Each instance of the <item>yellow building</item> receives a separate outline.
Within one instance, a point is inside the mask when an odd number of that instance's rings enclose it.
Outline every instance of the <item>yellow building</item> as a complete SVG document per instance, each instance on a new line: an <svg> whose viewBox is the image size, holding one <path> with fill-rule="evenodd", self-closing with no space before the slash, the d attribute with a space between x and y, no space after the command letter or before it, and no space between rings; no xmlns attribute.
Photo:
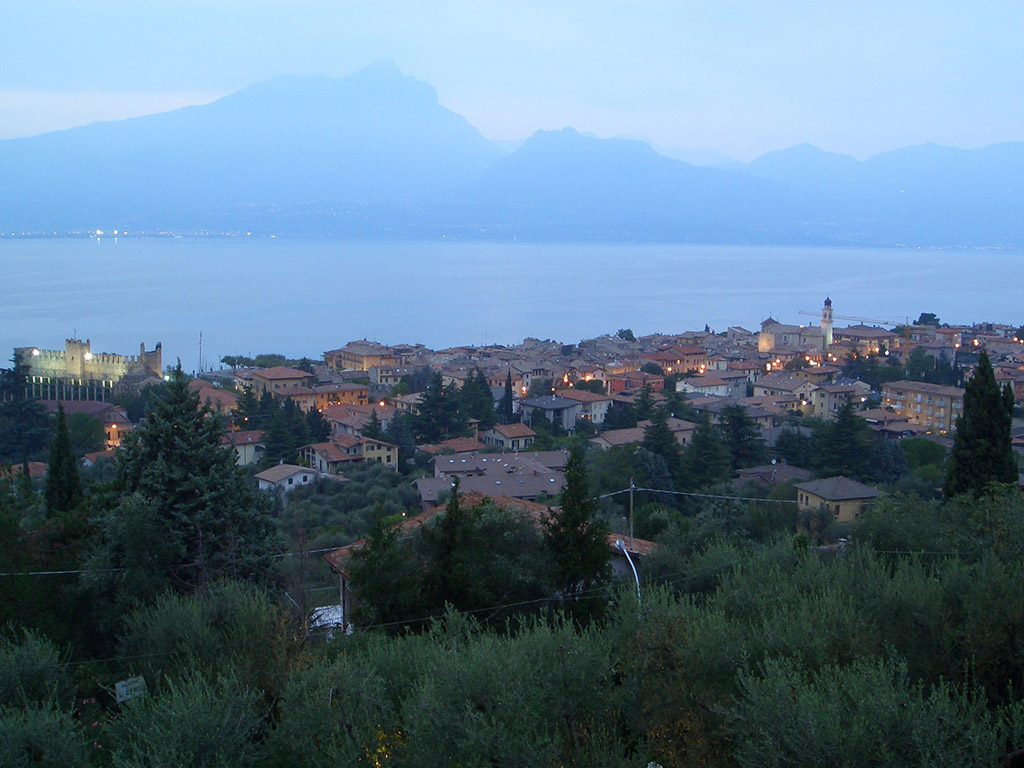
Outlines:
<svg viewBox="0 0 1024 768"><path fill-rule="evenodd" d="M279 366L255 371L253 375L253 382L254 392L258 397L267 391L277 394L284 394L281 390L290 390L300 387L311 387L314 381L314 375L301 370Z"/></svg>
<svg viewBox="0 0 1024 768"><path fill-rule="evenodd" d="M339 384L320 385L314 388L315 398L315 405L318 411L322 412L328 407L335 405L368 405L369 388L366 384L345 383Z"/></svg>
<svg viewBox="0 0 1024 768"><path fill-rule="evenodd" d="M899 415L907 418L910 424L923 426L930 430L944 433L955 429L957 418L962 415L964 390L959 388L905 380L883 384L882 404Z"/></svg>
<svg viewBox="0 0 1024 768"><path fill-rule="evenodd" d="M816 510L822 507L831 512L835 521L843 523L851 521L861 516L866 505L879 496L880 492L871 487L842 476L838 476L796 484L798 509L803 510Z"/></svg>
<svg viewBox="0 0 1024 768"><path fill-rule="evenodd" d="M341 348L325 352L323 356L325 364L329 369L337 371L346 370L356 370L367 371L376 366L398 366L402 364L402 358L391 348L372 341L365 341L351 342Z"/></svg>

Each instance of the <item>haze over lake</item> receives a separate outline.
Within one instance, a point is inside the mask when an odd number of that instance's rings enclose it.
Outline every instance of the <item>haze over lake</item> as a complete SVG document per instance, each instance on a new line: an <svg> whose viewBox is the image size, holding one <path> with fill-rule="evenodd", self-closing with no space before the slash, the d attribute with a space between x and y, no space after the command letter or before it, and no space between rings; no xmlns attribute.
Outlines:
<svg viewBox="0 0 1024 768"><path fill-rule="evenodd" d="M0 293L0 342L5 362L16 345L62 349L65 337L90 338L94 352L133 353L143 341L148 349L162 340L165 365L179 358L187 371L199 368L199 338L202 331L204 361L216 368L222 355L273 352L314 358L353 339L367 338L390 344L419 342L434 348L463 344L518 343L528 336L571 342L628 327L640 334L741 325L754 331L768 314L785 323L819 323L799 310L818 312L826 295L833 299L838 326L855 324L838 316L900 321L931 311L950 324L985 320L1017 324L1024 322L1024 293L1018 280L1024 252L1007 250L946 250L656 245L557 244L201 238L0 240L0 259L6 270Z"/></svg>

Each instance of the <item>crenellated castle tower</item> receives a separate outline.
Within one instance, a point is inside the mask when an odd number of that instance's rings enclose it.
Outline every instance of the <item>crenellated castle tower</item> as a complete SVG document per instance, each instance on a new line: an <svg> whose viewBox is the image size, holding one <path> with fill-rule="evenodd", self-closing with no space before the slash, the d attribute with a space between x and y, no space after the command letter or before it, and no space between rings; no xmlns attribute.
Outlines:
<svg viewBox="0 0 1024 768"><path fill-rule="evenodd" d="M35 347L21 347L14 350L15 356L29 367L28 378L32 395L44 399L67 399L104 400L114 386L127 375L158 376L162 375L162 344L158 342L153 351L147 352L143 342L138 356L91 352L91 340L66 339L64 350L46 350Z"/></svg>

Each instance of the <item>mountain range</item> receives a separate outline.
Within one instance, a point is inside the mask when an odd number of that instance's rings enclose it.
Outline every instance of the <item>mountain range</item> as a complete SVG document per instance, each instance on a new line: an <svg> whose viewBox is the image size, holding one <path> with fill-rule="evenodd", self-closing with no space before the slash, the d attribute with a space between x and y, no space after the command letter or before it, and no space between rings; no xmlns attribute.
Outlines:
<svg viewBox="0 0 1024 768"><path fill-rule="evenodd" d="M579 241L1024 247L1024 142L964 150L931 144L898 149L862 161L803 145L767 154L747 164L732 161L700 166L660 154L643 141L598 138L572 130L539 131L522 143L492 143L461 116L441 106L432 86L401 73L392 63L380 63L343 78L281 77L243 89L210 104L0 142L0 229L10 233L62 233L97 229L363 237L462 238ZM711 163L720 157L706 150L701 156Z"/></svg>

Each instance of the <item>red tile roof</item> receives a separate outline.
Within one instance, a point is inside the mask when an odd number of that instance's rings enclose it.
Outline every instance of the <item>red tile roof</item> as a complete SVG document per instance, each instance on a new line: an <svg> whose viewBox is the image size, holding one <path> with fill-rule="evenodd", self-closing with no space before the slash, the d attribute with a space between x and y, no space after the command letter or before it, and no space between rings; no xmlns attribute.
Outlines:
<svg viewBox="0 0 1024 768"><path fill-rule="evenodd" d="M302 370L278 366L268 368L254 372L254 376L260 378L268 380L280 380L302 378L307 378L312 379L313 375Z"/></svg>

